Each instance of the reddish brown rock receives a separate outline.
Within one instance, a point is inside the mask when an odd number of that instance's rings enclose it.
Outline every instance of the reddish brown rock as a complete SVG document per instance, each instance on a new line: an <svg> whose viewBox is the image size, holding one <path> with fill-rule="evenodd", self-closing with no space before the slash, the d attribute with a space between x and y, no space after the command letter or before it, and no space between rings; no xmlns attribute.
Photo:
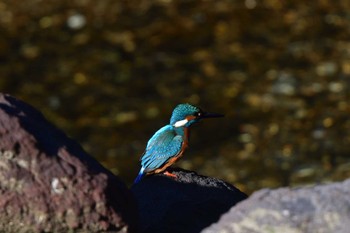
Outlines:
<svg viewBox="0 0 350 233"><path fill-rule="evenodd" d="M137 221L135 203L131 193L121 181L86 153L82 149L76 142L70 139L61 131L56 128L45 119L42 114L30 106L8 95L0 94L0 227L0 232L66 232L70 230L81 230L89 232L105 231L120 232L135 232Z"/></svg>

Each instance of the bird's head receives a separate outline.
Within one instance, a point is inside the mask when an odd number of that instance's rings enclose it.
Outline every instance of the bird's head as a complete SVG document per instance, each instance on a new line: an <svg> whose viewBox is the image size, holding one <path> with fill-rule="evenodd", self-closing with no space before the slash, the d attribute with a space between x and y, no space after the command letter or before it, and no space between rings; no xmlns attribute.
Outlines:
<svg viewBox="0 0 350 233"><path fill-rule="evenodd" d="M188 127L195 123L204 118L223 117L223 115L221 114L204 112L199 108L195 106L188 104L178 104L173 111L170 121L170 124L174 126L175 127Z"/></svg>

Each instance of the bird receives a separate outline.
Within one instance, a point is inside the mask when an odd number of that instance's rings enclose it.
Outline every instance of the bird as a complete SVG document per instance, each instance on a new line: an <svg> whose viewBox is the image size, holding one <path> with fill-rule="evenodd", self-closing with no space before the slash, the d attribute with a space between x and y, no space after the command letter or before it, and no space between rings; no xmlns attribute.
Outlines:
<svg viewBox="0 0 350 233"><path fill-rule="evenodd" d="M172 113L169 124L162 127L151 137L147 143L146 148L140 159L141 164L141 168L134 182L134 184L138 183L146 175L161 173L170 177L176 178L177 176L165 170L182 157L185 150L188 146L189 140L189 128L202 119L207 118L223 117L224 115L216 113L210 113L204 111L198 107L187 103L176 105Z"/></svg>

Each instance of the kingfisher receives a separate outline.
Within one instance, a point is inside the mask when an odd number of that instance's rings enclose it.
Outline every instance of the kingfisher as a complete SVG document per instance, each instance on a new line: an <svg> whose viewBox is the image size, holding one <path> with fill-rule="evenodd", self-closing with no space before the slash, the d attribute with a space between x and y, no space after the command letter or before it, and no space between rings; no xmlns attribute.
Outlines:
<svg viewBox="0 0 350 233"><path fill-rule="evenodd" d="M170 124L164 126L155 133L148 142L145 150L140 160L141 162L141 168L138 175L133 183L137 183L146 175L161 173L168 176L176 178L177 176L165 170L180 159L188 146L189 136L189 130L190 126L204 118L224 117L222 114L212 113L202 111L200 108L187 103L177 105L173 111L170 120Z"/></svg>

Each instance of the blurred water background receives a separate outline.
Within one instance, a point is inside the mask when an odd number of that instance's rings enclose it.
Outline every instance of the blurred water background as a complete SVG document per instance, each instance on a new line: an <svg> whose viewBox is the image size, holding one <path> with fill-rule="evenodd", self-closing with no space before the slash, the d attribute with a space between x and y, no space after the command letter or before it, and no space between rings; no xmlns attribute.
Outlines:
<svg viewBox="0 0 350 233"><path fill-rule="evenodd" d="M350 176L350 2L327 0L312 1L244 0L208 0L204 1L182 0L131 0L125 1L103 0L99 1L87 0L0 0L0 91L11 94L31 104L43 112L46 117L82 145L86 150L103 164L130 184L138 172L139 166L138 160L144 149L147 141L157 129L168 123L172 109L179 103L188 102L199 106L206 110L225 114L225 118L203 121L192 129L190 146L179 166L196 171L201 174L225 179L248 193L264 187L293 186L341 180Z"/></svg>

